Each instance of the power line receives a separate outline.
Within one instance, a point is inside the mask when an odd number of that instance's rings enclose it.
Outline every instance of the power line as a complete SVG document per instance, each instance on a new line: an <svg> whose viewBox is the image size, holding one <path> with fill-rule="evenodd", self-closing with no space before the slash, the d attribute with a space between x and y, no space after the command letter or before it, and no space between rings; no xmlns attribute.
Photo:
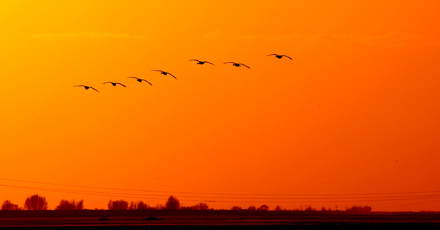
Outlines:
<svg viewBox="0 0 440 230"><path fill-rule="evenodd" d="M46 188L36 187L22 186L10 185L0 184L0 186L5 187L17 188L28 189L40 190L54 192L70 193L75 194L93 195L98 196L104 196L115 197L115 196L123 198L128 198L149 199L153 199L158 200L158 198L154 197L143 196L139 196L127 194L126 195L122 194L115 193L95 192L91 191L71 190L62 189ZM183 200L186 201L201 201L199 200ZM166 197L165 195L162 196Z"/></svg>
<svg viewBox="0 0 440 230"><path fill-rule="evenodd" d="M61 186L76 187L96 189L116 190L127 191L132 191L154 193L181 194L209 195L236 196L266 196L283 197L278 199L283 199L291 197L307 197L314 196L319 197L324 196L365 196L394 195L415 194L419 194L440 193L440 191L417 191L399 192L377 193L351 193L329 194L259 194L253 193L255 194L249 193L210 193L194 192L172 191L151 190L135 189L117 188L107 187L89 186L79 185L65 184L44 182L23 180L3 178L0 178L0 180L4 180L20 182L33 183Z"/></svg>
<svg viewBox="0 0 440 230"><path fill-rule="evenodd" d="M181 201L226 202L246 203L261 201L259 202L272 203L297 203L336 202L355 202L366 201L373 202L382 201L423 200L436 199L440 198L440 192L436 191L429 191L427 192L410 192L388 193L365 193L363 197L358 194L338 194L316 195L308 195L302 196L294 195L290 195L286 197L280 197L277 195L271 197L267 195L264 197L255 197L249 196L245 197L223 196L208 196L184 195L180 197L188 198ZM147 199L159 200L160 197L165 198L169 195L145 194L111 192L78 190L54 188L48 188L25 186L2 184L0 186L5 187L41 190L46 191L68 193L88 195L128 198ZM85 186L81 186L29 181L20 180L6 179L7 180L34 183L68 186L93 188L108 189L114 189L110 188ZM145 191L147 190L117 189L113 190ZM196 193L184 192L191 194L219 194L217 193Z"/></svg>

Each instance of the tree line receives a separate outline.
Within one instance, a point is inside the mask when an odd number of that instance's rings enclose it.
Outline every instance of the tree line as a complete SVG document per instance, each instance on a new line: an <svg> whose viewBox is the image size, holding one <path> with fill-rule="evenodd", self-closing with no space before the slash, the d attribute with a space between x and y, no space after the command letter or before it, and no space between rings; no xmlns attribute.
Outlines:
<svg viewBox="0 0 440 230"><path fill-rule="evenodd" d="M108 210L148 210L146 209L155 210L214 210L205 203L202 202L192 206L184 206L175 196L170 196L164 205L159 204L155 206L151 206L141 201L133 201L129 202L124 200L110 200L107 205ZM27 197L22 208L8 200L4 201L1 206L1 210L48 210L48 204L46 198L37 194ZM83 200L78 201L72 200L66 200L62 199L56 207L55 210L84 210L84 204ZM269 207L266 205L261 205L259 208L252 205L247 208L243 208L239 206L234 206L229 209L235 211L239 210L262 211L268 211ZM354 206L345 209L346 212L365 213L371 212L372 208L369 206ZM274 209L276 211L287 211L286 209L282 209L278 204ZM310 206L303 211L318 211ZM319 211L332 211L333 210L323 208ZM298 209L293 211L299 211Z"/></svg>

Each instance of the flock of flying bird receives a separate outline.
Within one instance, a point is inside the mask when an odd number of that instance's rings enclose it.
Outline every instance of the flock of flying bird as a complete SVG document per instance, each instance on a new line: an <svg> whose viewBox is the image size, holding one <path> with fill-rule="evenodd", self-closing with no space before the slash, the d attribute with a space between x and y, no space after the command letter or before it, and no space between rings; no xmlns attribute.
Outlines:
<svg viewBox="0 0 440 230"><path fill-rule="evenodd" d="M224 62L224 64L231 64L236 67L240 67L243 66L247 68L251 68L250 67L242 63L232 62ZM209 64L214 65L213 63L206 61L201 61L197 59L191 59L188 61L196 61L198 65ZM292 60L292 58L286 55L272 54L270 54L266 56L273 56L279 59L285 57L291 60ZM132 78L136 80L141 83L145 82L152 86L152 83L144 79L136 77L129 77L127 78ZM95 91L99 92L96 88L86 85L74 85L74 87L84 87L86 90L91 89L95 90ZM110 84L113 86L119 85L125 87L127 87L123 84L118 82L105 82L102 84ZM175 76L168 72L167 72L160 70L151 70L160 72L160 74L165 75L169 75L176 79L177 79Z"/></svg>

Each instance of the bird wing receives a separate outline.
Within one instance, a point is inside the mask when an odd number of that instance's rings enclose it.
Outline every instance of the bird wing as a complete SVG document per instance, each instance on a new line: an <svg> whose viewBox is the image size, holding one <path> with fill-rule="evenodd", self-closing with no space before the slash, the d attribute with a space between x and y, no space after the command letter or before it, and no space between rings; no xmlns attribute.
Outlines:
<svg viewBox="0 0 440 230"><path fill-rule="evenodd" d="M111 82L104 82L103 84L109 83L113 83Z"/></svg>
<svg viewBox="0 0 440 230"><path fill-rule="evenodd" d="M213 63L206 61L204 62L212 65L215 65Z"/></svg>
<svg viewBox="0 0 440 230"><path fill-rule="evenodd" d="M291 60L294 60L292 58L286 55L281 55L288 58Z"/></svg>
<svg viewBox="0 0 440 230"><path fill-rule="evenodd" d="M172 74L167 72L167 74L171 75L173 78L178 79Z"/></svg>
<svg viewBox="0 0 440 230"><path fill-rule="evenodd" d="M275 55L276 56L278 54L270 54L268 55L267 56Z"/></svg>
<svg viewBox="0 0 440 230"><path fill-rule="evenodd" d="M127 87L125 85L118 82L119 83L115 83L120 85L122 85L120 86Z"/></svg>
<svg viewBox="0 0 440 230"><path fill-rule="evenodd" d="M89 86L89 88L90 88L98 92L100 92L98 90L94 88Z"/></svg>
<svg viewBox="0 0 440 230"><path fill-rule="evenodd" d="M126 77L129 78L133 78L138 79L140 78L129 76L131 77Z"/></svg>
<svg viewBox="0 0 440 230"><path fill-rule="evenodd" d="M224 64L231 63L235 64L234 63L236 62L224 62Z"/></svg>
<svg viewBox="0 0 440 230"><path fill-rule="evenodd" d="M188 61L200 61L197 59L191 59Z"/></svg>
<svg viewBox="0 0 440 230"><path fill-rule="evenodd" d="M85 87L85 85L75 85L72 87Z"/></svg>
<svg viewBox="0 0 440 230"><path fill-rule="evenodd" d="M164 72L165 71L159 70L151 70L154 71Z"/></svg>
<svg viewBox="0 0 440 230"><path fill-rule="evenodd" d="M250 68L250 67L244 64L240 63L239 64L244 66L248 68Z"/></svg>
<svg viewBox="0 0 440 230"><path fill-rule="evenodd" d="M141 79L146 82L152 86L153 86L152 83L144 79Z"/></svg>

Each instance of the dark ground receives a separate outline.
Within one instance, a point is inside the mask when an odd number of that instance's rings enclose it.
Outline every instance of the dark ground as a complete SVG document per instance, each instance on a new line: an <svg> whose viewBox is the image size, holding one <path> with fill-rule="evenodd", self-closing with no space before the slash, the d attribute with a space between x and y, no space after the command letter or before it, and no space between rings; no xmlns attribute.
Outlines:
<svg viewBox="0 0 440 230"><path fill-rule="evenodd" d="M123 226L138 227L157 227L172 226L176 227L180 226L221 227L242 226L277 227L297 225L310 226L334 226L338 225L358 226L362 225L375 226L379 225L400 226L406 225L413 226L440 226L440 212L374 212L362 214L358 213L349 213L342 211L334 211L330 212L314 211L310 212L302 211L253 211L243 210L239 211L221 210L198 211L192 210L129 210L120 211L112 210L87 210L65 211L46 210L44 211L24 211L0 211L0 228L33 227L100 227L119 227Z"/></svg>

